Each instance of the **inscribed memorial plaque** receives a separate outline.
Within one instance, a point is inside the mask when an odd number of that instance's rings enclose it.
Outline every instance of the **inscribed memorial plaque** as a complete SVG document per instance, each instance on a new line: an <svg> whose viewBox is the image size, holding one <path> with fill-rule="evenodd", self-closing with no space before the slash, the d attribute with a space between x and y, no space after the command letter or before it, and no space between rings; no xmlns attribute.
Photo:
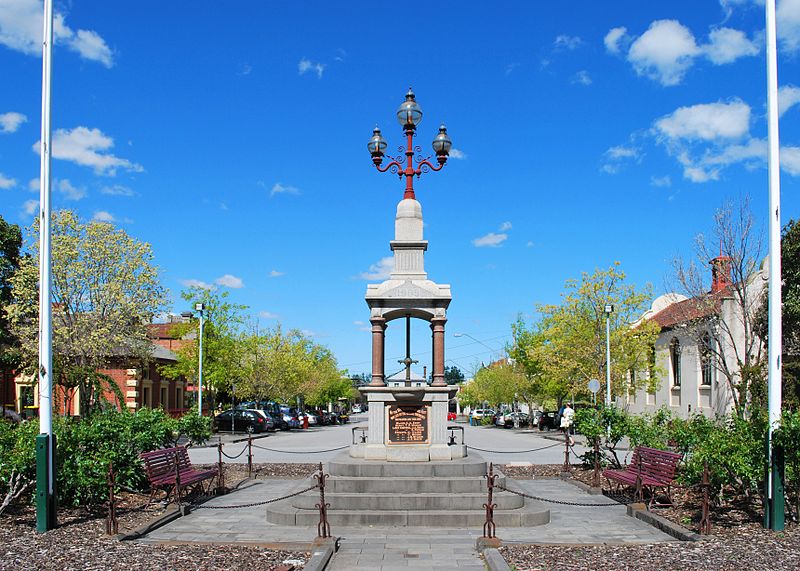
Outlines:
<svg viewBox="0 0 800 571"><path fill-rule="evenodd" d="M428 411L426 405L390 405L388 408L388 437L389 443L396 444L422 444L428 442Z"/></svg>

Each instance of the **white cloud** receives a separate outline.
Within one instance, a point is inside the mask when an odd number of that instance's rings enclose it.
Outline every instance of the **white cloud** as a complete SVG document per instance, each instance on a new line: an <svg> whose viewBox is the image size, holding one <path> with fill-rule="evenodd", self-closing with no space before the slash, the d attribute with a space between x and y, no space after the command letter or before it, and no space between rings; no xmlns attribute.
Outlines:
<svg viewBox="0 0 800 571"><path fill-rule="evenodd" d="M729 139L742 137L749 132L750 107L739 99L728 103L701 104L688 107L681 107L671 114L659 119L656 123L656 129L663 135L671 139L705 140L710 141L718 139Z"/></svg>
<svg viewBox="0 0 800 571"><path fill-rule="evenodd" d="M85 197L87 193L85 187L76 188L68 179L62 179L55 182L54 187L56 191L64 195L67 200L78 201Z"/></svg>
<svg viewBox="0 0 800 571"><path fill-rule="evenodd" d="M28 55L40 56L42 52L43 12L41 0L4 0L0 5L0 43L12 49ZM76 31L67 26L64 13L54 12L53 32L55 45L65 45L85 59L98 62L108 67L113 66L113 53L100 35L93 31L80 29Z"/></svg>
<svg viewBox="0 0 800 571"><path fill-rule="evenodd" d="M533 241L529 241L526 243L526 247L530 248L535 246L534 242Z"/></svg>
<svg viewBox="0 0 800 571"><path fill-rule="evenodd" d="M709 43L703 46L702 49L706 56L713 64L718 65L730 63L741 57L758 55L760 49L755 43L748 39L743 32L729 28L719 28L711 31L709 35Z"/></svg>
<svg viewBox="0 0 800 571"><path fill-rule="evenodd" d="M782 169L792 176L800 176L800 147L783 147L781 150L781 165Z"/></svg>
<svg viewBox="0 0 800 571"><path fill-rule="evenodd" d="M672 183L670 176L666 175L665 176L659 177L651 176L650 181L651 186L660 187L664 188L665 187L670 187Z"/></svg>
<svg viewBox="0 0 800 571"><path fill-rule="evenodd" d="M629 40L627 34L626 35L627 29L624 27L617 27L611 29L604 38L604 44L608 52L615 54L620 53L621 49L627 47L622 44L627 44Z"/></svg>
<svg viewBox="0 0 800 571"><path fill-rule="evenodd" d="M13 112L8 112L0 115L0 132L5 133L12 133L16 132L21 124L27 121L27 117L21 113Z"/></svg>
<svg viewBox="0 0 800 571"><path fill-rule="evenodd" d="M776 12L778 39L780 40L782 49L788 52L796 52L800 47L800 0L780 0L777 5Z"/></svg>
<svg viewBox="0 0 800 571"><path fill-rule="evenodd" d="M303 57L298 64L298 71L299 75L303 75L308 72L316 73L318 78L322 77L324 70L326 66L324 64L317 62L313 62Z"/></svg>
<svg viewBox="0 0 800 571"><path fill-rule="evenodd" d="M589 74L586 70L581 70L574 75L571 82L587 86L592 84L592 80Z"/></svg>
<svg viewBox="0 0 800 571"><path fill-rule="evenodd" d="M631 46L628 55L628 59L634 67L637 73L658 81L666 86L677 85L700 51L691 32L676 20L659 20L652 23L647 31L635 40Z"/></svg>
<svg viewBox="0 0 800 571"><path fill-rule="evenodd" d="M270 192L270 197L271 197L277 194L285 194L296 195L300 194L300 190L293 186L288 185L284 185L280 182L276 182L273 186Z"/></svg>
<svg viewBox="0 0 800 571"><path fill-rule="evenodd" d="M608 158L612 159L637 158L639 154L639 150L633 147L615 146L608 149L605 154Z"/></svg>
<svg viewBox="0 0 800 571"><path fill-rule="evenodd" d="M684 177L691 181L691 182L700 183L719 180L719 169L715 169L707 170L701 167L692 167L688 166L684 168Z"/></svg>
<svg viewBox="0 0 800 571"><path fill-rule="evenodd" d="M521 64L517 62L513 62L511 63L506 65L505 68L505 75L510 75L517 68L521 65Z"/></svg>
<svg viewBox="0 0 800 571"><path fill-rule="evenodd" d="M285 272L282 272L274 269L269 273L269 277L272 278L274 278L279 277L285 275Z"/></svg>
<svg viewBox="0 0 800 571"><path fill-rule="evenodd" d="M215 284L233 289L240 289L244 287L243 279L237 277L230 274L225 274L215 280Z"/></svg>
<svg viewBox="0 0 800 571"><path fill-rule="evenodd" d="M504 222L500 225L499 230L501 232L505 232L512 229L512 223L509 221L505 221L507 222Z"/></svg>
<svg viewBox="0 0 800 571"><path fill-rule="evenodd" d="M356 320L357 321L353 321L353 325L355 325L359 330L360 331L367 332L371 332L371 326L362 321Z"/></svg>
<svg viewBox="0 0 800 571"><path fill-rule="evenodd" d="M781 116L794 106L800 102L800 88L793 85L781 86L778 93L778 110L779 116Z"/></svg>
<svg viewBox="0 0 800 571"><path fill-rule="evenodd" d="M370 265L368 271L360 273L358 277L361 279L370 281L385 280L389 278L394 268L394 258L390 256L383 258L374 264Z"/></svg>
<svg viewBox="0 0 800 571"><path fill-rule="evenodd" d="M110 223L114 223L116 220L114 216L110 213L106 211L96 211L92 218L93 221Z"/></svg>
<svg viewBox="0 0 800 571"><path fill-rule="evenodd" d="M40 188L40 181L38 177L30 180L28 184L28 190L32 192L35 191L39 192Z"/></svg>
<svg viewBox="0 0 800 571"><path fill-rule="evenodd" d="M490 232L487 234L471 241L475 247L499 247L503 242L507 240L508 236L506 233L498 233Z"/></svg>
<svg viewBox="0 0 800 571"><path fill-rule="evenodd" d="M136 195L135 191L128 187L123 185L116 184L116 185L105 186L100 189L101 194L107 195L118 196L123 196L130 197Z"/></svg>
<svg viewBox="0 0 800 571"><path fill-rule="evenodd" d="M52 143L52 154L54 158L70 161L79 165L93 168L97 174L114 176L118 168L136 172L143 172L143 167L126 159L122 159L106 152L114 146L113 139L104 134L99 129L80 126L71 130L59 129L54 132ZM41 142L37 141L32 148L39 154Z"/></svg>
<svg viewBox="0 0 800 571"><path fill-rule="evenodd" d="M14 187L18 182L14 179L6 177L3 173L0 173L0 189L9 189Z"/></svg>
<svg viewBox="0 0 800 571"><path fill-rule="evenodd" d="M23 208L25 214L29 215L33 215L37 213L39 209L39 200L32 200L24 201Z"/></svg>
<svg viewBox="0 0 800 571"><path fill-rule="evenodd" d="M467 158L467 154L460 150L452 147L449 153L449 157L455 159L460 160L464 160Z"/></svg>
<svg viewBox="0 0 800 571"><path fill-rule="evenodd" d="M581 46L583 42L581 38L576 36L570 36L564 34L556 37L554 41L554 45L557 49L561 49L574 50Z"/></svg>
<svg viewBox="0 0 800 571"><path fill-rule="evenodd" d="M210 290L214 288L213 285L203 281L195 279L186 279L179 281L183 286L189 288L197 288L201 289Z"/></svg>
<svg viewBox="0 0 800 571"><path fill-rule="evenodd" d="M261 318L269 320L274 320L279 319L279 315L268 311L262 311L257 315Z"/></svg>

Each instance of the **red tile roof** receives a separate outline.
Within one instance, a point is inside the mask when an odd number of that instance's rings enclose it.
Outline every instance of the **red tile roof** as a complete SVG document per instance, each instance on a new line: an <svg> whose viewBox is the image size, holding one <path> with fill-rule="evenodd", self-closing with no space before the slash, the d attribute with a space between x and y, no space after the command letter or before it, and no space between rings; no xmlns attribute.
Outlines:
<svg viewBox="0 0 800 571"><path fill-rule="evenodd" d="M673 303L651 317L649 319L656 322L663 329L668 329L680 324L683 324L716 314L720 311L723 295L705 295Z"/></svg>

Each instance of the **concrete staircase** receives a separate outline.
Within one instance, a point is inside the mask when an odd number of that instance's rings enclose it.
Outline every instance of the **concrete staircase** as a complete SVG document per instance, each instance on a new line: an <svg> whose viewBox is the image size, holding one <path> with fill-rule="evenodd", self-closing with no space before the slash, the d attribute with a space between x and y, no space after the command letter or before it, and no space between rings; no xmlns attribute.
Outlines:
<svg viewBox="0 0 800 571"><path fill-rule="evenodd" d="M481 457L473 456L454 461L407 463L358 460L343 454L327 465L326 500L329 504L328 519L331 526L396 526L461 528L466 527L482 527L485 520L484 504L487 500L486 474L488 465ZM494 514L495 524L504 527L525 527L545 524L550 521L550 511L540 503L508 492L495 490L494 501L497 505ZM319 491L315 489L290 499L267 505L267 522L289 526L316 526L319 520L318 510L315 506L319 501ZM520 489L514 481L499 473L496 483L512 489ZM317 481L312 478L301 483L297 490L311 485Z"/></svg>

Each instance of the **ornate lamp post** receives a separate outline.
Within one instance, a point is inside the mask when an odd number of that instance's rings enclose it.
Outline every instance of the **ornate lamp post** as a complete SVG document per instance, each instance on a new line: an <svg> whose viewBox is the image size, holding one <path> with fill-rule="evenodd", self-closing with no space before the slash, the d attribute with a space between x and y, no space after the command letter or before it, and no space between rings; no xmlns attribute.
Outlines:
<svg viewBox="0 0 800 571"><path fill-rule="evenodd" d="M439 131L432 143L436 156L437 166L430 162L431 156L421 157L421 147L413 145L413 138L416 133L416 128L422 118L422 111L415 99L413 92L410 87L405 100L399 107L397 113L398 120L404 131L407 141L405 147L399 145L397 157L388 156L392 160L387 164L381 167L387 145L386 140L382 137L380 129L376 126L368 143L368 148L375 166L380 172L390 171L402 178L406 176L406 187L403 199L416 199L413 187L413 178L431 170L438 171L442 169L447 160L452 144L444 124L440 126ZM416 155L416 167L413 163Z"/></svg>

